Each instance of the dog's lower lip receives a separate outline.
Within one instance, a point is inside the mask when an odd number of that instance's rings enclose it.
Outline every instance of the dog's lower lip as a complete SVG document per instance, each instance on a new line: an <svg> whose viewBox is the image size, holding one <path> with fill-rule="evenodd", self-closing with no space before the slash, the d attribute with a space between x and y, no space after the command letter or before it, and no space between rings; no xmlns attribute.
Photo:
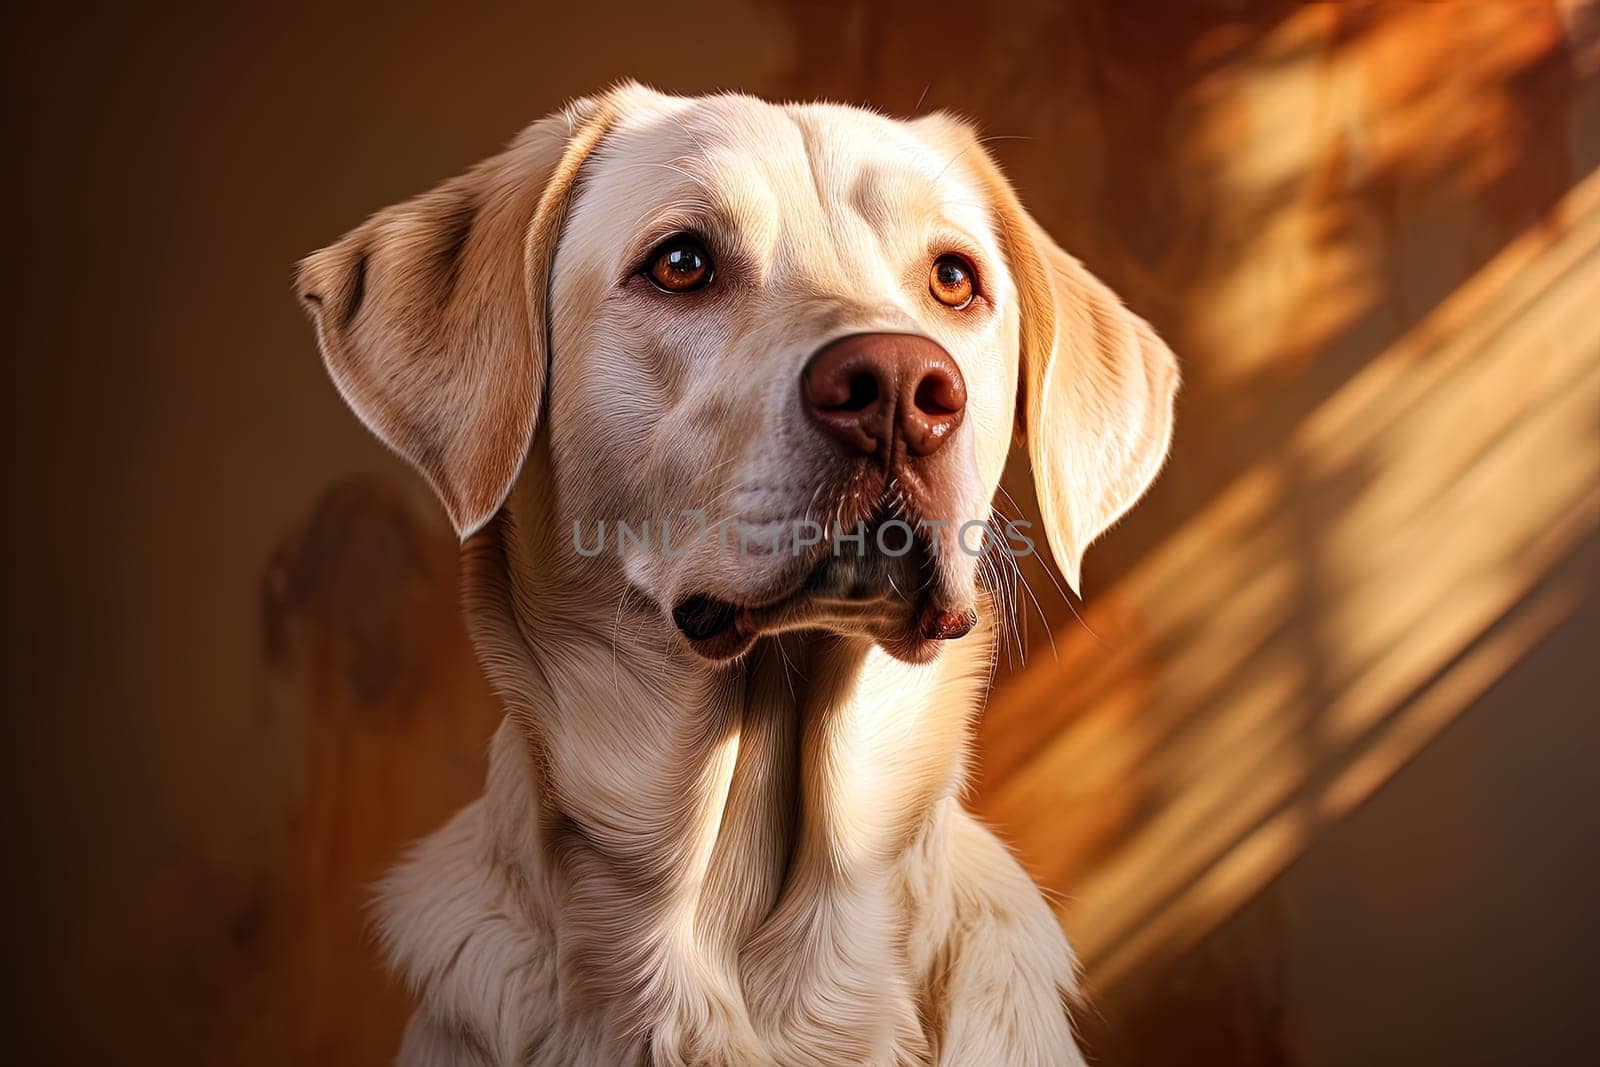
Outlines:
<svg viewBox="0 0 1600 1067"><path fill-rule="evenodd" d="M863 573L853 573L852 560L838 552L820 552L804 576L743 602L730 601L708 593L697 593L681 599L671 611L673 622L698 655L718 661L736 657L763 633L805 623L807 605L814 605L825 615L853 603L866 613L890 611L890 599L901 602L906 613L903 617L904 641L930 645L963 637L977 625L976 611L961 605L963 598L927 589L932 580L930 547L919 540L918 570L927 580L913 597L906 597L904 579L898 587L891 572L899 556L872 564ZM880 617L876 625L887 625L891 620Z"/></svg>
<svg viewBox="0 0 1600 1067"><path fill-rule="evenodd" d="M697 642L709 640L724 633L736 625L739 609L736 605L707 595L694 595L682 601L673 610L673 618L680 631L689 639Z"/></svg>
<svg viewBox="0 0 1600 1067"><path fill-rule="evenodd" d="M976 612L970 609L961 610L941 609L928 605L919 612L918 627L921 636L927 640L939 641L960 638L970 632L977 622Z"/></svg>

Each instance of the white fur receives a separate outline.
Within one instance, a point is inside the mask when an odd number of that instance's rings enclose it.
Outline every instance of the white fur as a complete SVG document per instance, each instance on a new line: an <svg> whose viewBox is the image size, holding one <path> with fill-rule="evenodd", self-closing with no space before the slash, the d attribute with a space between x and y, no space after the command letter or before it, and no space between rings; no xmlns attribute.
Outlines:
<svg viewBox="0 0 1600 1067"><path fill-rule="evenodd" d="M403 1064L1081 1064L1067 1016L1075 985L1071 952L1037 889L1001 844L960 805L972 724L993 666L989 626L941 648L906 637L908 597L802 609L774 621L731 663L701 659L671 625L672 605L696 591L751 605L796 584L795 566L779 558L726 557L703 546L679 556L575 552L571 523L604 518L651 522L690 507L735 520L812 517L840 460L798 410L795 383L810 353L848 333L915 332L942 345L967 381L966 421L922 472L921 507L952 523L987 518L1021 398L1053 550L1074 580L1081 550L1144 491L1166 451L1176 378L1174 361L1150 330L1035 227L967 127L941 115L905 124L852 108L768 104L745 97L669 98L628 84L537 124L502 154L423 197L388 210L302 265L299 284L333 374L359 416L428 475L464 535L466 615L485 671L505 706L484 796L415 848L383 884L378 915L388 954L420 999L399 1057ZM721 268L716 288L690 300L662 296L630 272L661 235L688 228L711 233ZM927 297L927 262L952 247L974 264L985 299L959 315ZM932 587L957 605L977 598L978 562L953 550L935 560Z"/></svg>

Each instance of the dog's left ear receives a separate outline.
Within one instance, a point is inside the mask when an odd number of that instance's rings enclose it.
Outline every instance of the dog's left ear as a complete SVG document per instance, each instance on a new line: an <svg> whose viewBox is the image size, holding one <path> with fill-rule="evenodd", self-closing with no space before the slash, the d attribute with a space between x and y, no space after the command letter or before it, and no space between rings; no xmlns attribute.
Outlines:
<svg viewBox="0 0 1600 1067"><path fill-rule="evenodd" d="M942 113L921 119L943 144L952 145L987 188L1017 292L1020 334L1018 427L1026 436L1042 516L1054 558L1075 592L1079 591L1082 557L1087 546L1131 508L1158 474L1170 443L1179 372L1175 356L1145 321L1125 308L1113 292L1058 246L1026 212L997 165L965 124Z"/></svg>
<svg viewBox="0 0 1600 1067"><path fill-rule="evenodd" d="M597 97L585 98L527 128L505 151L428 192L378 213L357 229L299 263L295 290L314 323L324 361L341 394L370 430L419 469L435 490L459 536L466 538L494 515L510 491L532 440L547 374L547 282L567 206L580 166L616 118L619 96L636 90L627 84Z"/></svg>

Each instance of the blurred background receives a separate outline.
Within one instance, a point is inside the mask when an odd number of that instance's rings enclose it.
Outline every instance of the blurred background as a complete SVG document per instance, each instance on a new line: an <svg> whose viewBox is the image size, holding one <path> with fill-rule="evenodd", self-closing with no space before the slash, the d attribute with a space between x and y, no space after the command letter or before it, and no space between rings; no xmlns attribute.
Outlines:
<svg viewBox="0 0 1600 1067"><path fill-rule="evenodd" d="M1036 569L983 728L975 801L1046 887L1086 966L1085 1045L1099 1065L1565 1064L1600 1042L1600 722L1600 545L1600 11L1556 0L1360 3L1090 0L1062 4L750 3L527 5L515 12L451 5L58 9L7 16L9 280L7 727L9 1042L28 1063L370 1063L391 1056L408 1001L379 968L362 924L367 887L401 848L478 792L495 713L454 613L454 543L421 483L364 432L327 382L288 284L292 263L378 209L459 171L565 100L627 75L682 93L733 87L777 98L827 97L903 114L950 107L975 119L1038 219L1170 339L1186 374L1172 460L1145 503L1089 553L1081 604ZM1009 508L1033 509L1022 468L1008 474Z"/></svg>

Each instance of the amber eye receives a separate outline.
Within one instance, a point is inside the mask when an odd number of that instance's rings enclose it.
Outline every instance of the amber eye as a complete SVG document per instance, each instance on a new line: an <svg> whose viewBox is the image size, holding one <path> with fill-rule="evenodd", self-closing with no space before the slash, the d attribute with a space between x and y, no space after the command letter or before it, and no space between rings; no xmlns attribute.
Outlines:
<svg viewBox="0 0 1600 1067"><path fill-rule="evenodd" d="M676 294L691 292L702 288L713 279L713 266L709 256L697 240L686 234L680 234L666 240L653 252L645 272L653 283L663 291Z"/></svg>
<svg viewBox="0 0 1600 1067"><path fill-rule="evenodd" d="M966 259L947 252L934 260L930 273L929 284L930 292L940 303L955 309L965 308L970 303L974 294L973 270Z"/></svg>

